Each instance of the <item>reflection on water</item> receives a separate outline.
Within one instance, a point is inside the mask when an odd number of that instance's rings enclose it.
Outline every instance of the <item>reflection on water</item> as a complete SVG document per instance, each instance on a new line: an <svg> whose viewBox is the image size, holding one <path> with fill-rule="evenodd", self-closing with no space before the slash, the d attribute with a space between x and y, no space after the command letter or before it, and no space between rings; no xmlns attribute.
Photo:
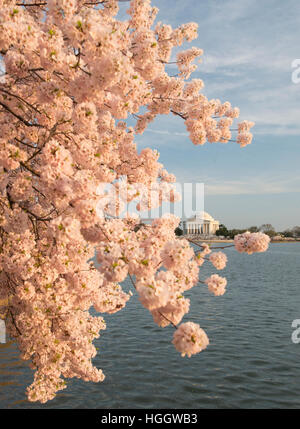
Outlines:
<svg viewBox="0 0 300 429"><path fill-rule="evenodd" d="M205 351L191 358L181 358L171 344L173 327L162 329L153 324L151 316L133 296L126 309L116 314L106 316L107 330L103 332L101 338L95 342L100 352L93 362L106 373L105 382L98 384L74 380L68 381L68 388L60 393L56 399L44 405L27 403L24 390L32 381L33 372L28 368L28 363L19 360L15 343L0 344L0 408L197 408L300 408L300 386L298 382L300 374L300 344L292 344L292 320L300 318L300 267L299 262L300 244L271 244L271 249L265 254L248 256L239 254L228 248L229 265L224 272L228 280L228 292L222 297L211 296L203 286L198 286L185 294L192 298L191 311L184 319L200 323L210 337L210 345ZM200 278L205 279L209 271L203 267Z"/></svg>

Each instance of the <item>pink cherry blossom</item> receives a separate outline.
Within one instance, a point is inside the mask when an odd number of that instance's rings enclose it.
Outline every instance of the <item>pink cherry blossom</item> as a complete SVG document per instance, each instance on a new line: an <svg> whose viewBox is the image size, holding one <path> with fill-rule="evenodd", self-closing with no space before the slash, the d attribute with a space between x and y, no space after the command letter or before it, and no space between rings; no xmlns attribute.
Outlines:
<svg viewBox="0 0 300 429"><path fill-rule="evenodd" d="M257 252L265 252L268 248L270 241L270 237L264 233L260 232L254 233L246 232L235 236L234 241L235 247L238 252L242 253L244 252L250 254Z"/></svg>
<svg viewBox="0 0 300 429"><path fill-rule="evenodd" d="M214 265L214 267L220 270L224 269L226 266L227 260L227 256L222 252L215 252L211 253L209 258L210 262Z"/></svg>
<svg viewBox="0 0 300 429"><path fill-rule="evenodd" d="M220 277L219 275L215 274L205 280L205 282L208 286L209 291L213 293L214 295L219 296L223 295L225 293L225 289L227 284L227 282L226 278Z"/></svg>
<svg viewBox="0 0 300 429"><path fill-rule="evenodd" d="M194 354L198 353L205 349L209 345L209 340L205 332L199 325L192 322L187 322L180 325L176 330L172 341L176 349L180 352L183 357L186 355L190 357Z"/></svg>

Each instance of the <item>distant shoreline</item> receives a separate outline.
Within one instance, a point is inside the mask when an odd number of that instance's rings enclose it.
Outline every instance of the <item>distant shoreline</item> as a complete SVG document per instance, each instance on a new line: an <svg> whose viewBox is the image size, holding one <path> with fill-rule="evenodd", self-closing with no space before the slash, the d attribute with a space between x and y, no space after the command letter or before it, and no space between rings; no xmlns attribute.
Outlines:
<svg viewBox="0 0 300 429"><path fill-rule="evenodd" d="M232 243L235 241L232 239L201 239L194 238L190 240L194 241L196 243ZM300 244L300 240L271 240L271 243L286 243L284 244L291 243L296 243ZM181 238L184 238L188 240L188 237L186 236L181 236Z"/></svg>
<svg viewBox="0 0 300 429"><path fill-rule="evenodd" d="M299 245L300 241L300 240L274 240L270 242L273 243L298 243Z"/></svg>
<svg viewBox="0 0 300 429"><path fill-rule="evenodd" d="M235 241L231 239L227 240L208 239L193 239L191 240L197 243L228 243L232 243ZM188 241L188 238L183 236L182 237L182 238L186 238Z"/></svg>

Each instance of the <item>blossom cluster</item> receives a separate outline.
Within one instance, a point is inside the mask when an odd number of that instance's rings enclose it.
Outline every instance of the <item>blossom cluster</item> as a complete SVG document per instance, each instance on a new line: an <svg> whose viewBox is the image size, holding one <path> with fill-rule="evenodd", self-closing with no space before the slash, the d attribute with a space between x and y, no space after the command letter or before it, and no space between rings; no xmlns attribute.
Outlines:
<svg viewBox="0 0 300 429"><path fill-rule="evenodd" d="M181 352L182 356L186 355L189 357L194 354L198 353L205 349L209 345L209 340L204 330L198 325L192 322L187 322L180 325L174 334L173 343L178 351Z"/></svg>
<svg viewBox="0 0 300 429"><path fill-rule="evenodd" d="M219 275L215 274L207 278L205 282L207 283L209 291L213 293L214 295L219 296L224 294L227 283L227 282L226 278L220 277Z"/></svg>
<svg viewBox="0 0 300 429"><path fill-rule="evenodd" d="M244 252L250 254L257 252L265 252L268 248L270 241L270 237L264 233L260 232L255 233L245 232L246 233L236 235L234 239L235 248L238 252L242 253Z"/></svg>

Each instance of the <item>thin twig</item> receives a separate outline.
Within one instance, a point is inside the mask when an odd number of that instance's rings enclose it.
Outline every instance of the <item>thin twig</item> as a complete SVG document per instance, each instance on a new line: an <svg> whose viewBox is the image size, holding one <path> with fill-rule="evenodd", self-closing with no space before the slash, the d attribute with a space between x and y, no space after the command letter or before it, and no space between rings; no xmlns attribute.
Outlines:
<svg viewBox="0 0 300 429"><path fill-rule="evenodd" d="M16 329L20 336L21 334L21 333L19 329L16 324L12 311L9 309L9 312L11 316L12 320L13 323Z"/></svg>
<svg viewBox="0 0 300 429"><path fill-rule="evenodd" d="M182 114L173 110L170 111L175 115L181 116L180 117L185 120L188 118L186 117Z"/></svg>
<svg viewBox="0 0 300 429"><path fill-rule="evenodd" d="M37 176L38 177L40 177L40 174L34 170L26 164L25 163L21 161L20 164L22 166L33 174Z"/></svg>
<svg viewBox="0 0 300 429"><path fill-rule="evenodd" d="M134 288L136 289L136 286L130 274L131 273L128 273L129 277Z"/></svg>
<svg viewBox="0 0 300 429"><path fill-rule="evenodd" d="M33 127L33 126L41 128L46 128L42 125L37 123L31 123L26 120L19 115L14 112L6 105L0 101L0 105L10 113L22 122L27 126L29 127Z"/></svg>
<svg viewBox="0 0 300 429"><path fill-rule="evenodd" d="M171 323L174 328L177 329L177 326L163 314L158 310L158 313L163 317L170 323Z"/></svg>

